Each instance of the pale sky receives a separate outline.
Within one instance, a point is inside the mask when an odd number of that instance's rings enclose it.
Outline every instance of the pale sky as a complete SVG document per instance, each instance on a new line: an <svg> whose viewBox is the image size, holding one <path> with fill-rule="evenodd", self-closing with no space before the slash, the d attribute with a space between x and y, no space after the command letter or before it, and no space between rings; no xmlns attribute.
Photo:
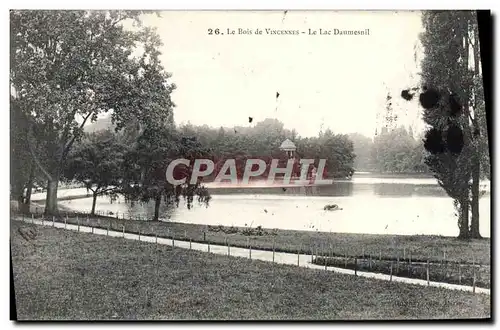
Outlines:
<svg viewBox="0 0 500 330"><path fill-rule="evenodd" d="M248 116L254 117L254 123L269 117L280 119L288 129L295 128L301 136L315 136L321 128L330 128L335 133L359 132L371 137L375 133L377 113L384 111L387 92L391 91L396 101L392 106L400 113L401 124L422 126L417 105L400 101L400 89L413 86L418 82L418 70L414 58L414 48L421 30L420 12L354 11L335 12L319 11L276 11L218 11L168 11L159 17L147 15L144 19L145 24L156 27L163 43L161 60L166 70L172 73L171 81L178 85L172 96L177 106L174 111L175 122L181 124L188 121L195 125L224 126L228 127L249 125ZM358 30L370 29L370 35L308 35L308 28L315 30L323 29ZM263 29L263 35L226 35L228 29ZM296 35L266 35L265 28L303 31L307 33ZM210 28L220 30L225 35L207 35ZM277 103L276 92L280 93Z"/></svg>

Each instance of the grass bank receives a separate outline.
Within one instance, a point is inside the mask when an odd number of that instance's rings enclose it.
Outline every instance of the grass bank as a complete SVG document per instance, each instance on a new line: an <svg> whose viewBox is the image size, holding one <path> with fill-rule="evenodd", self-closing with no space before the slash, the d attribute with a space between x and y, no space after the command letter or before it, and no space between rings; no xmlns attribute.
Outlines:
<svg viewBox="0 0 500 330"><path fill-rule="evenodd" d="M98 216L90 217L80 214L77 221L76 214L69 214L68 223L86 225L117 230L122 230L123 226L127 232L163 237L183 239L199 242L225 245L227 241L233 246L246 248L250 245L255 249L270 250L274 249L278 252L286 252L311 254L329 256L345 256L362 258L371 256L375 259L404 261L445 263L490 265L490 238L469 240L465 241L452 237L424 235L387 235L335 233L274 229L276 230L242 227L209 226L171 222L162 222L127 220ZM66 217L56 217L56 221L64 222Z"/></svg>
<svg viewBox="0 0 500 330"><path fill-rule="evenodd" d="M452 318L486 318L490 316L490 297L485 295L362 278L322 271L268 263L260 261L216 255L141 242L33 225L11 221L11 241L16 301L18 318L26 320L57 319L61 320L142 319L244 319L248 320L267 319L295 320L302 319L411 319Z"/></svg>

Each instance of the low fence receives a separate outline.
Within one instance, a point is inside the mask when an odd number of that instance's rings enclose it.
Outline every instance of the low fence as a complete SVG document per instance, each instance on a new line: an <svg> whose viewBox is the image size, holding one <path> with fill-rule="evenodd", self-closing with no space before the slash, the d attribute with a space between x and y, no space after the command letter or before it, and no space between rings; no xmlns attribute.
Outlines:
<svg viewBox="0 0 500 330"><path fill-rule="evenodd" d="M252 259L252 250L272 251L272 261L274 262L276 252L297 253L297 264L300 265L301 256L308 255L310 259L310 263L319 266L341 268L357 271L377 273L401 277L453 284L472 286L474 292L476 287L485 288L490 288L490 265L485 265L474 263L464 263L447 261L445 253L441 260L412 260L411 251L403 247L403 256L391 258L381 253L375 254L363 250L361 256L354 256L340 253L334 249L333 245L327 247L318 245L313 242L308 246L294 246L284 247L275 243L275 236L272 240L272 245L267 247L257 246L256 237L248 237L245 243L239 242L231 242L230 235L223 235L223 241L211 241L206 230L200 231L194 235L185 231L176 231L171 228L161 231L154 228L153 223L140 223L127 220L147 220L139 218L127 218L125 214L105 214L96 212L96 215L77 213L69 213L58 216L45 217L42 213L20 214L24 221L39 219L46 221L76 225L115 231L131 234L162 238L172 239L174 245L177 240L206 244L209 253L212 245L227 247L228 255L231 255L231 248L243 248L248 249L248 257ZM124 220L119 223L110 220L114 219Z"/></svg>

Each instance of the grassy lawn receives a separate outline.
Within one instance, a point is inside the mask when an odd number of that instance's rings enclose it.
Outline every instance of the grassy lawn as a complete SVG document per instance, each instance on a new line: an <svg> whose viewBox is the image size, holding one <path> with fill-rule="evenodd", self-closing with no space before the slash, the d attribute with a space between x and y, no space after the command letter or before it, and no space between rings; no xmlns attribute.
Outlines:
<svg viewBox="0 0 500 330"><path fill-rule="evenodd" d="M88 319L276 319L288 320L309 319L378 319L483 318L490 316L490 296L382 281L258 261L210 254L135 241L63 230L11 221L11 241L16 302L18 318L26 320L55 319L67 320ZM26 234L30 229L35 235Z"/></svg>
<svg viewBox="0 0 500 330"><path fill-rule="evenodd" d="M246 247L251 244L252 248L268 250L273 250L273 244L276 251L296 253L298 249L303 253L325 255L360 257L372 256L377 259L394 260L398 258L402 261L406 260L426 262L428 260L438 262L490 265L490 238L463 241L453 237L421 235L406 236L402 235L351 234L288 230L272 230L264 229L260 231L253 229L237 227L210 226L169 222L137 221L103 217L91 217L87 222L87 216L80 216L80 224L105 228L109 227L121 231L124 225L127 232L142 233L146 235L157 235L161 237L172 237L200 242L208 241L212 244L225 244L226 240L233 246ZM69 216L68 223L77 224L76 217ZM62 217L55 220L64 221Z"/></svg>

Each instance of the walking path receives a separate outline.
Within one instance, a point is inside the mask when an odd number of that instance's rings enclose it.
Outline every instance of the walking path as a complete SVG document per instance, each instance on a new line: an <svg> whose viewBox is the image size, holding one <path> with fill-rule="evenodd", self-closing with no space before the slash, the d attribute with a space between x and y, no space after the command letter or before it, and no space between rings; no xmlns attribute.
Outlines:
<svg viewBox="0 0 500 330"><path fill-rule="evenodd" d="M51 226L64 229L109 236L161 244L200 251L224 255L229 255L233 257L241 257L283 264L294 265L307 268L316 269L321 269L345 274L354 275L356 271L348 269L311 264L312 256L304 254L299 255L290 253L267 251L225 246L191 242L181 240L141 235L124 232L96 228L80 225L76 225L29 218L25 218L24 222L40 225ZM399 277L376 273L357 271L357 276L368 278L427 286L439 287L454 290L468 291L490 295L490 290L483 288L438 282L429 281L418 279ZM17 217L13 220L23 221L21 217Z"/></svg>

